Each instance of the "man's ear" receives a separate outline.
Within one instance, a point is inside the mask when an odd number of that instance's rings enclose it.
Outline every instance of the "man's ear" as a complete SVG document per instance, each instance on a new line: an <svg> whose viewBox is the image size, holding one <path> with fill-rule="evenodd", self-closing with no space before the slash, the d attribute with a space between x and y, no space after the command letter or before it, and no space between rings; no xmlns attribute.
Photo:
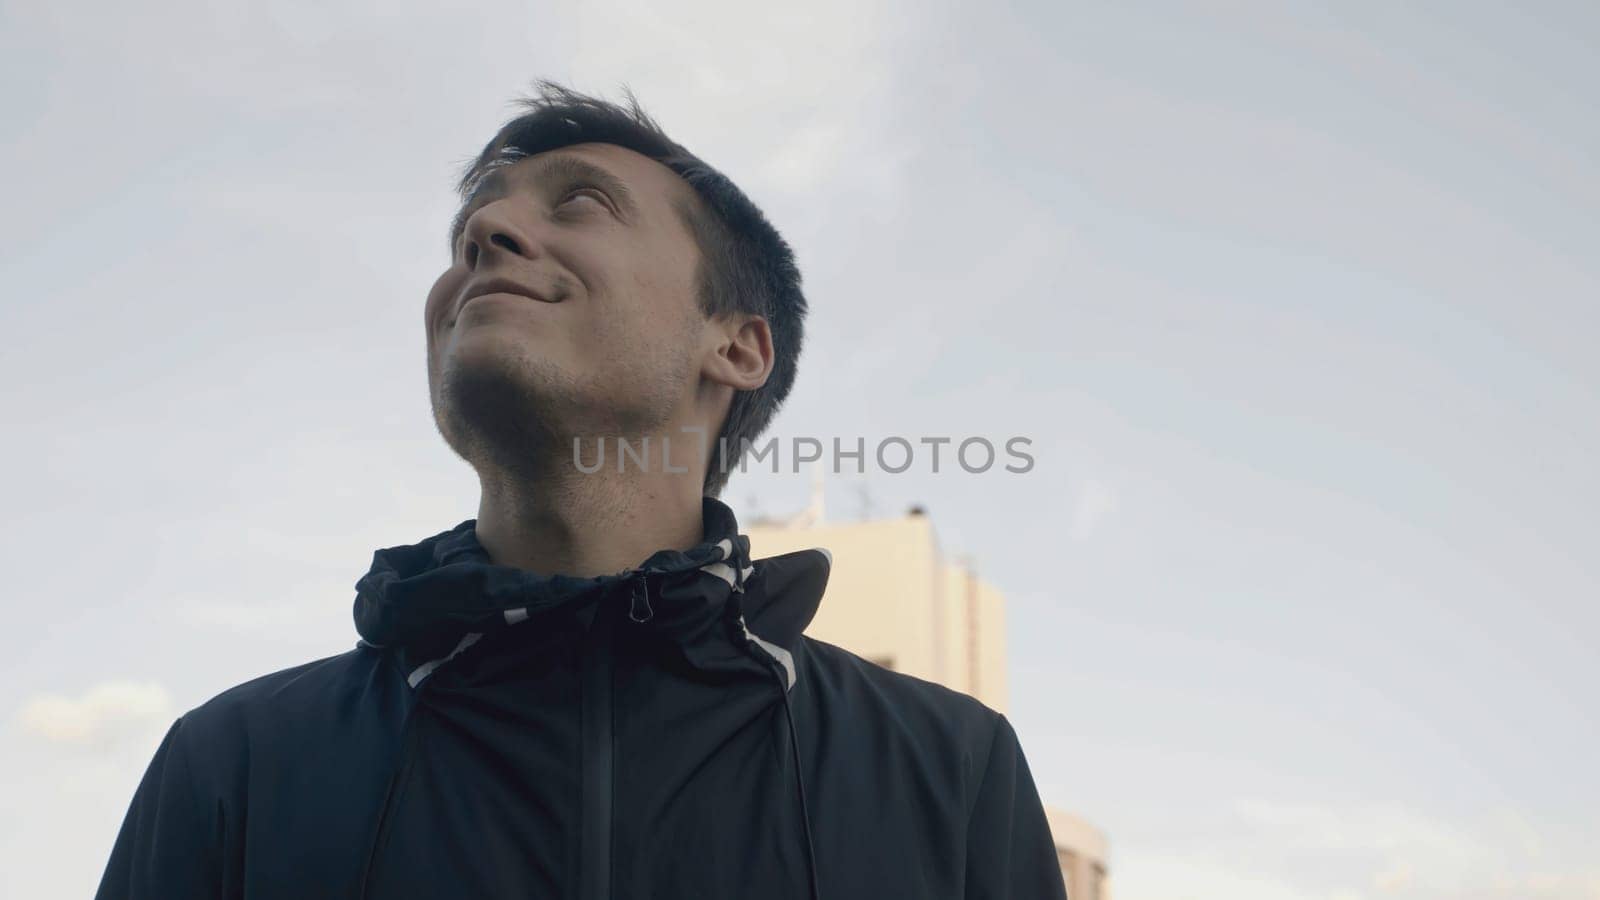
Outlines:
<svg viewBox="0 0 1600 900"><path fill-rule="evenodd" d="M703 378L730 387L737 391L752 391L764 385L775 363L770 327L764 317L748 314L734 314L729 316L713 318L708 322L707 337L710 344L705 355L702 370Z"/></svg>

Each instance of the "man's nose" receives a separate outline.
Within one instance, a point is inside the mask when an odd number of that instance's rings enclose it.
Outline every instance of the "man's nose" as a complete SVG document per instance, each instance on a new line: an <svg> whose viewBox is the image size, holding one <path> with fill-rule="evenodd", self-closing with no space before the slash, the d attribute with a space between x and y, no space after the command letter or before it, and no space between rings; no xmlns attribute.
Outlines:
<svg viewBox="0 0 1600 900"><path fill-rule="evenodd" d="M507 253L526 258L532 258L536 253L535 244L526 230L507 216L504 203L493 203L479 209L469 219L465 227L465 260L469 269L476 269L485 256Z"/></svg>

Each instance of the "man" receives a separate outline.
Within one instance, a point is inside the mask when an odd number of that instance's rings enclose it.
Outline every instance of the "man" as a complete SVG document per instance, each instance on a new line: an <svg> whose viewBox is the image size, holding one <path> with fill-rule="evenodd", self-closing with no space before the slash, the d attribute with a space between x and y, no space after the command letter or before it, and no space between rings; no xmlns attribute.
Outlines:
<svg viewBox="0 0 1600 900"><path fill-rule="evenodd" d="M726 178L668 139L630 96L627 109L547 82L465 171L447 268L429 293L424 312L431 402L442 437L480 476L478 517L414 544L381 549L356 587L356 649L243 683L180 717L166 735L134 797L97 895L102 900L390 898L1029 898L1065 898L1049 828L1015 733L1003 717L962 694L882 668L802 634L822 599L830 558L821 550L752 561L730 509L716 498L743 446L763 432L794 380L806 307L791 250L760 211Z"/></svg>

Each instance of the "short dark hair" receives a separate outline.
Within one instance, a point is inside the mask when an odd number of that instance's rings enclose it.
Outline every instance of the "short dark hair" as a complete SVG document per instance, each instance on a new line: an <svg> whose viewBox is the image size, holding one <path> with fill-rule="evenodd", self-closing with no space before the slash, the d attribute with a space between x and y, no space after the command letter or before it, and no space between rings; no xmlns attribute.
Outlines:
<svg viewBox="0 0 1600 900"><path fill-rule="evenodd" d="M792 249L755 204L730 179L669 138L624 85L627 107L579 92L546 78L535 81L536 94L515 101L524 112L505 124L463 171L456 187L464 202L484 175L513 157L529 156L570 145L593 142L615 144L666 165L693 189L691 200L674 199L672 203L702 251L696 274L701 309L708 317L738 313L761 315L770 325L775 360L768 380L758 389L736 392L717 439L710 440L711 456L703 487L704 495L718 496L747 445L764 431L792 388L802 344L807 304ZM452 224L452 239L465 225L460 213Z"/></svg>

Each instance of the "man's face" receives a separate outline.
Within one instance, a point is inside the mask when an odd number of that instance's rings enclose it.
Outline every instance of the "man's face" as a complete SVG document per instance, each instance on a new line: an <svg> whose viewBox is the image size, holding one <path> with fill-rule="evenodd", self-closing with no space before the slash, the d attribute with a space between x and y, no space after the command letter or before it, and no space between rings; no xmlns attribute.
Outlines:
<svg viewBox="0 0 1600 900"><path fill-rule="evenodd" d="M530 156L492 171L484 186L467 202L465 227L454 243L452 263L433 285L425 306L430 393L436 420L447 441L468 460L535 449L550 441L588 435L649 433L663 426L693 401L705 318L700 312L694 275L701 252L671 203L691 190L668 168L636 152L610 144L584 143Z"/></svg>

